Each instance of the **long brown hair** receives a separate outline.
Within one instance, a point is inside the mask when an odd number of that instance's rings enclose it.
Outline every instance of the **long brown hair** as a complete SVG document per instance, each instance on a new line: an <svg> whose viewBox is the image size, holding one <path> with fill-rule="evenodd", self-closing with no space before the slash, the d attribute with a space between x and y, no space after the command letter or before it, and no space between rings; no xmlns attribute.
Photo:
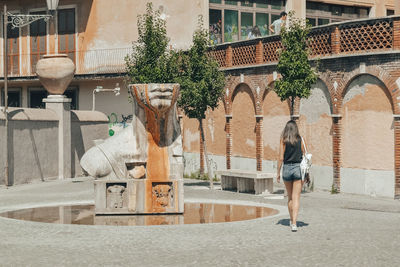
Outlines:
<svg viewBox="0 0 400 267"><path fill-rule="evenodd" d="M288 121L281 135L281 138L285 144L289 144L289 143L293 145L298 142L301 138L299 134L298 126L294 120L289 120L291 121Z"/></svg>

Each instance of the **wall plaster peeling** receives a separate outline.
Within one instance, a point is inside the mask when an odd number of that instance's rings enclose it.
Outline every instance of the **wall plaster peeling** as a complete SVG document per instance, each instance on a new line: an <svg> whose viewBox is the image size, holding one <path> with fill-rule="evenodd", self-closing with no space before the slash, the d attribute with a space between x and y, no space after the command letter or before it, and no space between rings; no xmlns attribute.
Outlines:
<svg viewBox="0 0 400 267"><path fill-rule="evenodd" d="M331 107L328 90L324 84L320 80L313 86L311 96L307 99L301 99L300 106L300 115L304 115L308 124L313 124L318 122L323 114L331 115Z"/></svg>
<svg viewBox="0 0 400 267"><path fill-rule="evenodd" d="M196 146L200 140L199 137L199 133L195 131L196 132L191 132L190 129L185 129L184 133L184 137L183 139L184 143L184 147L186 151L192 151L191 145L194 141Z"/></svg>

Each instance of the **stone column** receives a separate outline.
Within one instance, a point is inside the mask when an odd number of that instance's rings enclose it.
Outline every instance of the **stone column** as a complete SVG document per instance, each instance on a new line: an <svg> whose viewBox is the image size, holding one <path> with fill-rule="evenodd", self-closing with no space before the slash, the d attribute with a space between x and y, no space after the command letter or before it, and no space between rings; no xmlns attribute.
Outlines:
<svg viewBox="0 0 400 267"><path fill-rule="evenodd" d="M263 149L263 141L262 137L263 121L263 115L255 115L256 119L256 157L257 171L262 171Z"/></svg>
<svg viewBox="0 0 400 267"><path fill-rule="evenodd" d="M336 26L332 32L331 35L331 40L332 54L339 54L340 52L340 31L338 27Z"/></svg>
<svg viewBox="0 0 400 267"><path fill-rule="evenodd" d="M398 18L394 18L393 23L393 48L396 49L400 49L400 18L396 17Z"/></svg>
<svg viewBox="0 0 400 267"><path fill-rule="evenodd" d="M50 109L54 111L57 115L59 120L58 129L58 179L72 178L71 169L71 120L70 107L71 99L66 97L65 95L50 95L42 101L46 103L46 109Z"/></svg>
<svg viewBox="0 0 400 267"><path fill-rule="evenodd" d="M226 47L226 51L225 66L228 67L232 67L233 65L233 54L231 45L228 45L227 49Z"/></svg>
<svg viewBox="0 0 400 267"><path fill-rule="evenodd" d="M385 0L375 0L375 4L371 7L369 15L370 18L381 17L386 16L386 9Z"/></svg>
<svg viewBox="0 0 400 267"><path fill-rule="evenodd" d="M333 131L332 135L333 149L333 185L334 189L338 192L340 192L340 181L341 159L341 115L335 114L333 115L332 116L333 122L332 127Z"/></svg>
<svg viewBox="0 0 400 267"><path fill-rule="evenodd" d="M394 1L395 3L395 15L400 15L400 1Z"/></svg>
<svg viewBox="0 0 400 267"><path fill-rule="evenodd" d="M306 19L306 0L287 0L285 9L288 14L291 11L295 11L295 17L303 19Z"/></svg>
<svg viewBox="0 0 400 267"><path fill-rule="evenodd" d="M225 115L226 119L226 129L225 127L226 135L226 169L231 169L231 165L232 147L232 142L231 127L231 123L232 115Z"/></svg>
<svg viewBox="0 0 400 267"><path fill-rule="evenodd" d="M394 194L394 198L396 199L400 199L400 115L394 115L394 121L395 149L395 160L394 158L395 166L395 175Z"/></svg>

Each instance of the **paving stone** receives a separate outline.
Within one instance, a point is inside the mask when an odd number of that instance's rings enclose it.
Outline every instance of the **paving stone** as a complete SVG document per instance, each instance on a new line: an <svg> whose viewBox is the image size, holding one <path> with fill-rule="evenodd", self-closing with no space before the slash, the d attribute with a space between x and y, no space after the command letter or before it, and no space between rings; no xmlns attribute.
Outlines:
<svg viewBox="0 0 400 267"><path fill-rule="evenodd" d="M400 221L400 202L396 200L344 194L332 195L327 192L302 193L298 233L290 233L287 211L276 217L229 223L165 226L143 226L127 227L70 225L50 224L16 220L0 217L0 266L7 266L184 266L400 266L400 260L398 256ZM10 210L35 206L45 206L69 203L93 203L93 180L86 178L30 184L8 188L0 187L0 212ZM203 181L185 180L185 198L189 200L204 199L209 201L250 202L281 206L285 212L286 199L269 199L262 196L207 189L208 183ZM279 190L280 185L273 186Z"/></svg>

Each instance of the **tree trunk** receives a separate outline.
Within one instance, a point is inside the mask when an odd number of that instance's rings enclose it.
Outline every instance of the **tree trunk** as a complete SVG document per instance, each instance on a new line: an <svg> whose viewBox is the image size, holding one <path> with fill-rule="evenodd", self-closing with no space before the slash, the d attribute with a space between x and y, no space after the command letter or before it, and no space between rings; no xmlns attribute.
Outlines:
<svg viewBox="0 0 400 267"><path fill-rule="evenodd" d="M293 118L294 112L294 103L295 97L291 96L290 99L290 111L291 119Z"/></svg>
<svg viewBox="0 0 400 267"><path fill-rule="evenodd" d="M201 136L201 140L203 144L204 152L205 159L208 173L210 184L210 189L213 189L213 171L210 165L210 163L208 159L208 156L206 148L206 144L204 136L204 132L203 128L202 119L199 119L199 125Z"/></svg>

